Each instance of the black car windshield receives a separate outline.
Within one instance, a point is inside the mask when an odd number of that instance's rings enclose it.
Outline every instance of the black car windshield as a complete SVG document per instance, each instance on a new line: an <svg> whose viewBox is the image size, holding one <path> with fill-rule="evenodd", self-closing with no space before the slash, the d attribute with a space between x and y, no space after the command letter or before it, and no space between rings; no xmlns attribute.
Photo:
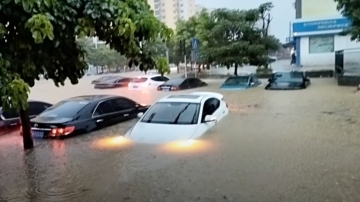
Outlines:
<svg viewBox="0 0 360 202"><path fill-rule="evenodd" d="M196 103L174 102L159 102L154 105L151 108L145 115L141 121L142 122L147 123L170 124L177 124L182 125L197 124L199 115L200 104Z"/></svg>
<svg viewBox="0 0 360 202"><path fill-rule="evenodd" d="M231 77L226 80L223 85L248 85L249 77L247 76L240 76L238 77Z"/></svg>
<svg viewBox="0 0 360 202"><path fill-rule="evenodd" d="M274 81L283 82L297 82L302 81L303 77L303 73L299 72L288 72L284 73L276 73L273 75Z"/></svg>
<svg viewBox="0 0 360 202"><path fill-rule="evenodd" d="M177 78L179 79L171 79L165 82L163 85L179 85L184 82L184 79L183 79Z"/></svg>
<svg viewBox="0 0 360 202"><path fill-rule="evenodd" d="M61 118L73 118L78 114L82 111L81 110L85 108L89 103L90 102L84 101L63 101L54 105L43 112L38 116L42 117L46 117Z"/></svg>

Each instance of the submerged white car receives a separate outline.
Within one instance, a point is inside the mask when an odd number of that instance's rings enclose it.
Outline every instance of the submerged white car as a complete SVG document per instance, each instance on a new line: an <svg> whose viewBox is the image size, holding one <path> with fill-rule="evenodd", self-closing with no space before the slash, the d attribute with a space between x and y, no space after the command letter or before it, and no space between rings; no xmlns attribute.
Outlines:
<svg viewBox="0 0 360 202"><path fill-rule="evenodd" d="M170 79L166 77L156 74L149 74L151 75L146 75L140 76L133 78L131 82L128 85L128 89L131 90L153 89L158 89L156 88Z"/></svg>
<svg viewBox="0 0 360 202"><path fill-rule="evenodd" d="M179 141L193 140L198 138L202 135L219 121L223 119L229 112L228 107L221 94L210 92L198 92L184 95L171 95L159 100L147 110L145 114L139 112L138 116L140 119L125 135L125 137L135 142L142 143L165 143Z"/></svg>

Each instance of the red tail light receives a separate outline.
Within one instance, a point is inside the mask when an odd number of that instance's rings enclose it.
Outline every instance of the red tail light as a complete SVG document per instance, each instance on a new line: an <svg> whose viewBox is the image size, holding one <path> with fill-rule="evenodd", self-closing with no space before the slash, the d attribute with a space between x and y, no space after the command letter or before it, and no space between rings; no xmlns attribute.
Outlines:
<svg viewBox="0 0 360 202"><path fill-rule="evenodd" d="M75 129L75 126L68 126L64 128L53 128L51 131L51 135L54 136L68 135L72 133Z"/></svg>

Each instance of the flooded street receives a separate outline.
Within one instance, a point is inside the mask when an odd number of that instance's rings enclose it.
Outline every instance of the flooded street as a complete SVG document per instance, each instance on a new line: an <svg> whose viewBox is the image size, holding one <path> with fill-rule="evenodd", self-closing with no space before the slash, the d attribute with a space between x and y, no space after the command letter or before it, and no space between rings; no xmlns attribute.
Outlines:
<svg viewBox="0 0 360 202"><path fill-rule="evenodd" d="M124 201L135 202L214 202L225 201L250 202L360 202L360 121L360 94L355 94L355 88L338 87L334 79L312 79L312 84L307 90L291 91L264 91L265 81L260 87L242 91L223 91L219 89L220 81L209 81L209 86L197 91L214 91L224 94L231 113L200 139L189 145L173 143L161 145L148 145L134 144L119 137L135 124L136 120L123 123L88 134L63 140L35 140L36 148L32 151L24 152L22 148L22 137L16 134L0 136L0 202L120 202ZM53 103L72 96L91 94L114 94L127 96L141 103L149 104L170 93L147 91L135 91L131 92L121 89L99 90L93 89L90 77L82 80L79 85L56 88L50 81L40 81L32 91L31 99L47 101Z"/></svg>

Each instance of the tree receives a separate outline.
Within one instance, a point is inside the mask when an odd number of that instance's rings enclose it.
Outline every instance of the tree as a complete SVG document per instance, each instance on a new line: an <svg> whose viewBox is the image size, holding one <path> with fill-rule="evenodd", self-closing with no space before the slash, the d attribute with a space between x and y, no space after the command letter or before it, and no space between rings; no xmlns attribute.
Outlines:
<svg viewBox="0 0 360 202"><path fill-rule="evenodd" d="M171 72L167 59L168 58L162 57L158 57L156 63L156 68L159 74L161 74L161 76L164 76L166 74L170 74Z"/></svg>
<svg viewBox="0 0 360 202"><path fill-rule="evenodd" d="M172 31L155 18L146 0L83 0L63 1L47 0L41 1L19 0L6 0L0 2L0 65L1 72L0 87L2 106L6 109L19 110L23 133L25 149L33 147L27 109L27 102L29 90L29 86L34 86L36 78L38 80L40 74L44 74L44 79L52 79L56 86L63 85L66 79L70 80L72 84L76 84L83 75L88 66L85 60L87 51L76 43L76 38L86 36L98 36L99 40L103 41L120 54L145 67L156 60L143 51L142 44L151 42L160 37L165 40L170 37Z"/></svg>
<svg viewBox="0 0 360 202"><path fill-rule="evenodd" d="M351 27L344 30L341 34L341 35L345 36L346 35L350 35L352 40L360 41L360 5L358 1L342 0L334 0L337 4L337 10L341 12L343 16L350 20L352 22Z"/></svg>
<svg viewBox="0 0 360 202"><path fill-rule="evenodd" d="M262 54L264 48L259 42L261 32L255 28L256 24L258 20L258 14L256 9L244 11L240 10L218 9L213 12L215 19L216 24L211 31L210 37L214 38L219 46L217 47L212 47L210 50L215 56L218 61L223 65L228 66L231 64L235 64L234 74L237 75L238 67L249 63L249 58L251 58L253 53L257 52Z"/></svg>
<svg viewBox="0 0 360 202"><path fill-rule="evenodd" d="M86 51L86 55L85 59L87 63L102 68L106 66L109 68L109 72L111 67L116 67L116 71L118 68L127 64L127 60L126 58L115 51L110 49L108 45L102 44L98 44L96 47L91 38L84 37L84 38L77 39L77 43Z"/></svg>

